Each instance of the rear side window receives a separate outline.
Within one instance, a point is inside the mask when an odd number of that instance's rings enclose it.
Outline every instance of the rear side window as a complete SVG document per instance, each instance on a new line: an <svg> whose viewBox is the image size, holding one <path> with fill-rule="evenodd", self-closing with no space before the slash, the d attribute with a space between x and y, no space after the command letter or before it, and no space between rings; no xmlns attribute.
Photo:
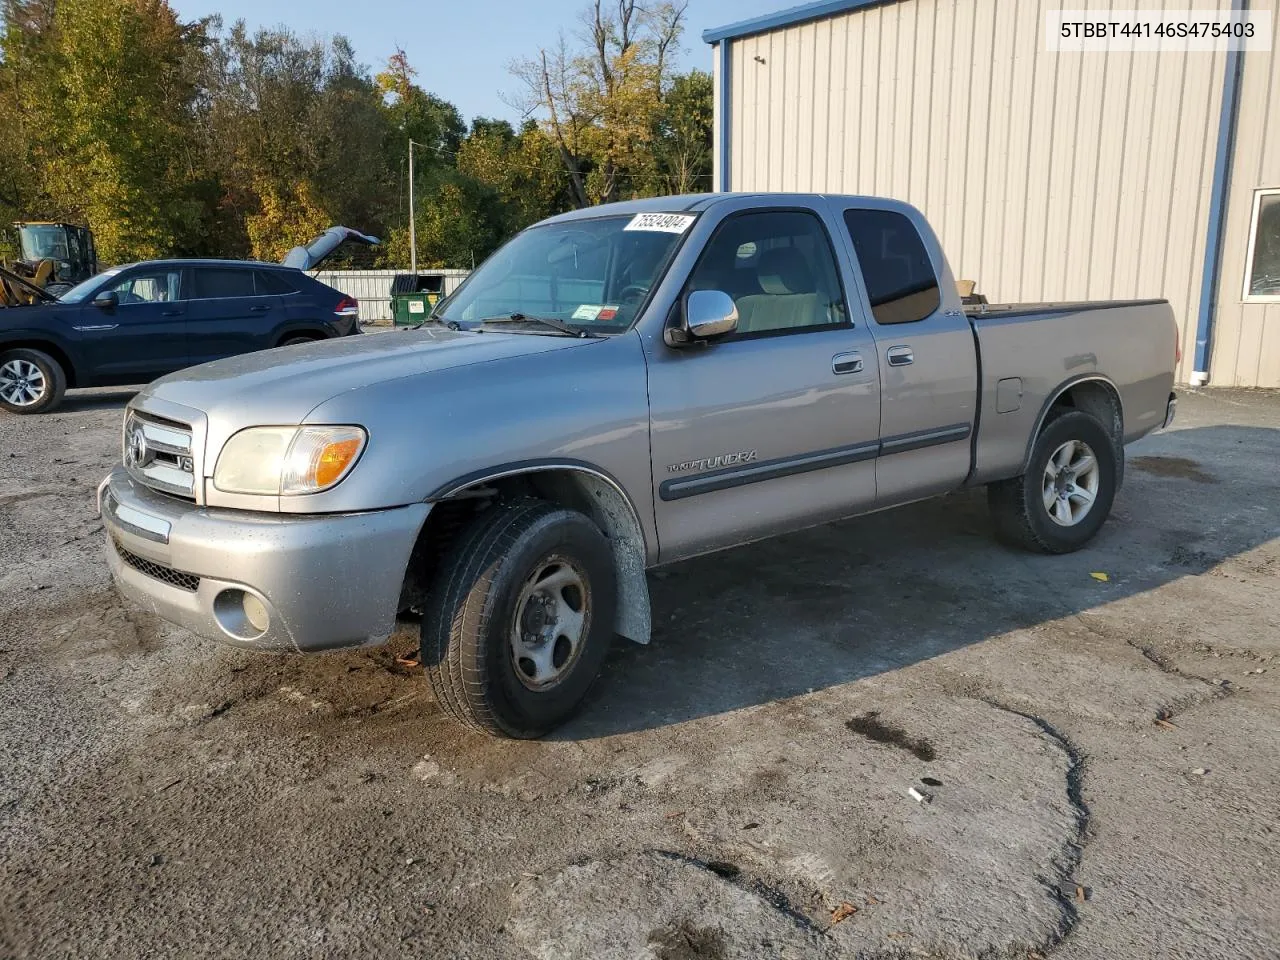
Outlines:
<svg viewBox="0 0 1280 960"><path fill-rule="evenodd" d="M283 295L296 292L286 279L276 272L266 271L256 271L254 275L255 290L258 295Z"/></svg>
<svg viewBox="0 0 1280 960"><path fill-rule="evenodd" d="M938 280L924 244L914 224L903 214L887 210L853 209L845 211L844 217L865 282L874 319L881 324L909 323L925 319L939 309L941 300Z"/></svg>
<svg viewBox="0 0 1280 960"><path fill-rule="evenodd" d="M194 288L193 299L210 299L240 297L251 297L255 295L254 282L254 273L248 270L209 268L195 268L194 273Z"/></svg>

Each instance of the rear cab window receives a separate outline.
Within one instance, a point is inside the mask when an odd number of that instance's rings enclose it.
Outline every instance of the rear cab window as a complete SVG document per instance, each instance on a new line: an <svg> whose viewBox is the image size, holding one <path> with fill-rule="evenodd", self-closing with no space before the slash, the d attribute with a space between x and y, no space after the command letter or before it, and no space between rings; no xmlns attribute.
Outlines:
<svg viewBox="0 0 1280 960"><path fill-rule="evenodd" d="M843 215L866 287L873 318L880 324L912 323L925 319L937 311L941 304L940 285L926 247L917 229L908 217L895 211L875 209L848 209Z"/></svg>

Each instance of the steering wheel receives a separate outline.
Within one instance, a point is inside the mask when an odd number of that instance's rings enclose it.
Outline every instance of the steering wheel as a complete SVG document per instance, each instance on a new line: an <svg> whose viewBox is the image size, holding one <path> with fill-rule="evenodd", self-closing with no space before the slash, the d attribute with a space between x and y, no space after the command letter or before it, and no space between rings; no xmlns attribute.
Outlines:
<svg viewBox="0 0 1280 960"><path fill-rule="evenodd" d="M649 293L650 286L641 284L629 284L623 288L618 294L619 303L626 304L640 301Z"/></svg>

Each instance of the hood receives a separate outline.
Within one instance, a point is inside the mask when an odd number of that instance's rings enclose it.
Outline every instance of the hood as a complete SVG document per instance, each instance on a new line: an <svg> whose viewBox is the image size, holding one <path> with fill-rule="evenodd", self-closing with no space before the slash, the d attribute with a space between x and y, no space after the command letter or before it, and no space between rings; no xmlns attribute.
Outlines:
<svg viewBox="0 0 1280 960"><path fill-rule="evenodd" d="M298 246L289 251L282 261L283 265L306 271L315 269L336 250L348 241L371 245L377 245L381 242L376 238L342 226L334 226L306 246Z"/></svg>
<svg viewBox="0 0 1280 960"><path fill-rule="evenodd" d="M148 397L203 411L209 418L211 438L218 423L231 431L250 425L283 425L300 423L320 404L351 390L439 370L583 346L603 341L554 336L457 331L428 326L419 330L395 331L329 340L231 357L183 370L153 382L140 393L136 402L145 409Z"/></svg>

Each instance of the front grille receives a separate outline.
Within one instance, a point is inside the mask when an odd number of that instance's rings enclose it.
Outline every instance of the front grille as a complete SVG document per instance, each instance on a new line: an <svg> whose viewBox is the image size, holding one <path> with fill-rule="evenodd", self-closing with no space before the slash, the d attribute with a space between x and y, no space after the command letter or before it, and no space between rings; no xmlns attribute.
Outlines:
<svg viewBox="0 0 1280 960"><path fill-rule="evenodd" d="M195 499L195 487L193 453L193 434L189 425L130 409L126 417L123 440L123 459L125 467L133 478L155 490L189 499Z"/></svg>
<svg viewBox="0 0 1280 960"><path fill-rule="evenodd" d="M129 551L116 539L112 538L113 545L122 561L134 569L149 577L189 592L196 592L200 583L200 577L195 575L175 570L162 564L138 556Z"/></svg>

